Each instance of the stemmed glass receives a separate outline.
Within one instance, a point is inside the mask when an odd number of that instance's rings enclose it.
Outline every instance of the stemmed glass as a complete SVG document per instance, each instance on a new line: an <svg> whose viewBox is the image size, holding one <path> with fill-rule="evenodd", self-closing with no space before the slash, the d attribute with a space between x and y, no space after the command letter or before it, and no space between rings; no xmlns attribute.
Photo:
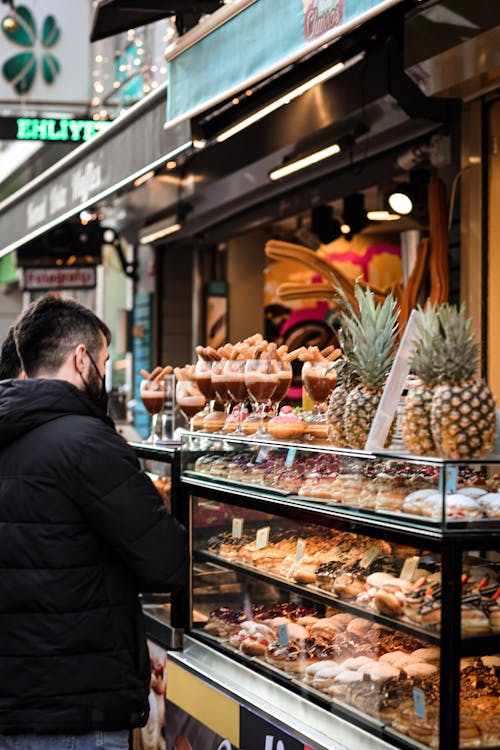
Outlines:
<svg viewBox="0 0 500 750"><path fill-rule="evenodd" d="M212 362L206 360L199 357L195 366L194 377L200 390L210 404L210 410L213 411L213 402L216 398L216 394L211 380Z"/></svg>
<svg viewBox="0 0 500 750"><path fill-rule="evenodd" d="M164 407L165 399L165 392L163 380L143 379L140 384L140 389L141 399L146 409L152 417L151 429L151 433L145 442L155 444L159 439L158 432L158 416Z"/></svg>
<svg viewBox="0 0 500 750"><path fill-rule="evenodd" d="M273 405L274 416L278 414L279 406L282 401L285 397L287 392L291 385L293 374L291 362L277 360L278 376L278 384L270 399Z"/></svg>
<svg viewBox="0 0 500 750"><path fill-rule="evenodd" d="M256 433L257 436L267 435L264 426L264 410L266 402L271 398L278 385L278 369L276 360L272 359L251 359L246 361L245 370L245 380L249 395L255 401L259 415L259 427Z"/></svg>
<svg viewBox="0 0 500 750"><path fill-rule="evenodd" d="M323 405L327 400L337 384L337 373L336 369L332 363L328 361L306 361L302 368L302 382L309 396L314 403L314 412L317 416L321 414Z"/></svg>
<svg viewBox="0 0 500 750"><path fill-rule="evenodd" d="M193 431L193 417L206 405L206 399L195 380L185 379L187 380L178 380L176 386L176 402L189 424L190 431Z"/></svg>
<svg viewBox="0 0 500 750"><path fill-rule="evenodd" d="M224 368L224 373L226 377L226 384L228 393L232 400L239 405L238 412L238 424L234 434L243 434L242 428L243 404L248 397L248 392L245 377L245 370L246 360L230 359L226 361Z"/></svg>
<svg viewBox="0 0 500 750"><path fill-rule="evenodd" d="M231 397L227 387L227 378L225 372L225 366L228 360L223 358L223 359L212 362L211 377L211 381L213 388L218 400L225 405L225 412L226 420L229 415L232 405Z"/></svg>

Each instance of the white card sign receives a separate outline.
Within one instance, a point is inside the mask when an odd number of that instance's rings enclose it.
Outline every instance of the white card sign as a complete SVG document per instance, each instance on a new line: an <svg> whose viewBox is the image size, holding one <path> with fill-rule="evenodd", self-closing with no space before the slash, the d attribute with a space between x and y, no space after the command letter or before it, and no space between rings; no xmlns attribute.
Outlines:
<svg viewBox="0 0 500 750"><path fill-rule="evenodd" d="M405 383L410 371L410 364L413 354L415 341L417 333L415 310L413 310L410 316L383 391L365 446L365 450L374 452L383 450L396 412Z"/></svg>

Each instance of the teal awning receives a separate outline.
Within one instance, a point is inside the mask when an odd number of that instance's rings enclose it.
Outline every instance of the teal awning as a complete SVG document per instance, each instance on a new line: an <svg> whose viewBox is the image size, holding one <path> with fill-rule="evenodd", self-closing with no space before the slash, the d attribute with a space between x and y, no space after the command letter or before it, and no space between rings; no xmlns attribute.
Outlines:
<svg viewBox="0 0 500 750"><path fill-rule="evenodd" d="M171 123L188 116L193 116L242 90L273 73L401 1L394 0L241 0L239 12L231 14L232 5L213 13L211 17L186 34L167 52L168 73L167 122Z"/></svg>

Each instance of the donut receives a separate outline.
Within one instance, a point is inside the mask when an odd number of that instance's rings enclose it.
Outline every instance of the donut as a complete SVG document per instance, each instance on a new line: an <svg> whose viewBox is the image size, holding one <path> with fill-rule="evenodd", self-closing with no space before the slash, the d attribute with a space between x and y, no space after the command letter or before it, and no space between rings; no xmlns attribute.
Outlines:
<svg viewBox="0 0 500 750"><path fill-rule="evenodd" d="M300 438L303 434L305 429L304 423L299 419L295 413L291 412L286 413L286 412L270 419L265 430L275 438L279 440L284 440L288 439L293 440Z"/></svg>
<svg viewBox="0 0 500 750"><path fill-rule="evenodd" d="M376 609L381 613L392 617L399 618L403 614L405 602L404 594L399 590L394 589L392 590L381 588L374 594L374 604Z"/></svg>
<svg viewBox="0 0 500 750"><path fill-rule="evenodd" d="M403 667L403 670L409 678L426 678L436 673L438 669L436 665L425 662L415 662L409 663Z"/></svg>
<svg viewBox="0 0 500 750"><path fill-rule="evenodd" d="M304 675L304 681L308 684L313 684L313 682L317 673L324 669L333 668L335 669L336 673L342 671L342 666L332 660L324 660L320 661L317 661L307 666Z"/></svg>
<svg viewBox="0 0 500 750"><path fill-rule="evenodd" d="M330 687L339 673L345 671L343 665L338 664L334 664L330 666L326 666L320 663L318 665L320 668L315 673L311 683L314 688L324 691Z"/></svg>
<svg viewBox="0 0 500 750"><path fill-rule="evenodd" d="M407 495L403 502L402 511L405 513L416 515L422 515L422 501L431 495L435 494L435 489L420 489L422 490L417 490Z"/></svg>
<svg viewBox="0 0 500 750"><path fill-rule="evenodd" d="M362 665L358 671L363 675L367 675L369 679L375 682L384 682L389 679L398 678L400 674L400 670L390 664L378 662L372 662L374 663Z"/></svg>
<svg viewBox="0 0 500 750"><path fill-rule="evenodd" d="M489 518L500 518L500 493L486 493L478 498L478 502L485 516Z"/></svg>
<svg viewBox="0 0 500 750"><path fill-rule="evenodd" d="M225 414L222 412L215 411L205 417L203 421L203 429L207 432L211 433L220 431L223 427L225 422Z"/></svg>
<svg viewBox="0 0 500 750"><path fill-rule="evenodd" d="M489 633L490 631L490 620L486 614L481 610L474 607L462 606L461 612L462 636L474 636Z"/></svg>
<svg viewBox="0 0 500 750"><path fill-rule="evenodd" d="M363 674L358 670L341 670L334 679L332 684L328 690L328 693L334 696L340 696L344 695L348 687L353 684L361 682L363 679Z"/></svg>

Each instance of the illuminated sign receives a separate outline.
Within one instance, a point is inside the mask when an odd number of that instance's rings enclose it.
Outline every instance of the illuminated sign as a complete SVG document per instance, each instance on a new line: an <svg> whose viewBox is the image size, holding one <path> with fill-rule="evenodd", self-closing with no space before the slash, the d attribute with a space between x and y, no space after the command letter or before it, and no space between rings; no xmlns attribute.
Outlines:
<svg viewBox="0 0 500 750"><path fill-rule="evenodd" d="M0 121L0 139L27 141L62 142L70 142L77 143L88 141L111 124L111 122L100 122L91 120L63 118L59 119L47 118L13 117L2 117Z"/></svg>

